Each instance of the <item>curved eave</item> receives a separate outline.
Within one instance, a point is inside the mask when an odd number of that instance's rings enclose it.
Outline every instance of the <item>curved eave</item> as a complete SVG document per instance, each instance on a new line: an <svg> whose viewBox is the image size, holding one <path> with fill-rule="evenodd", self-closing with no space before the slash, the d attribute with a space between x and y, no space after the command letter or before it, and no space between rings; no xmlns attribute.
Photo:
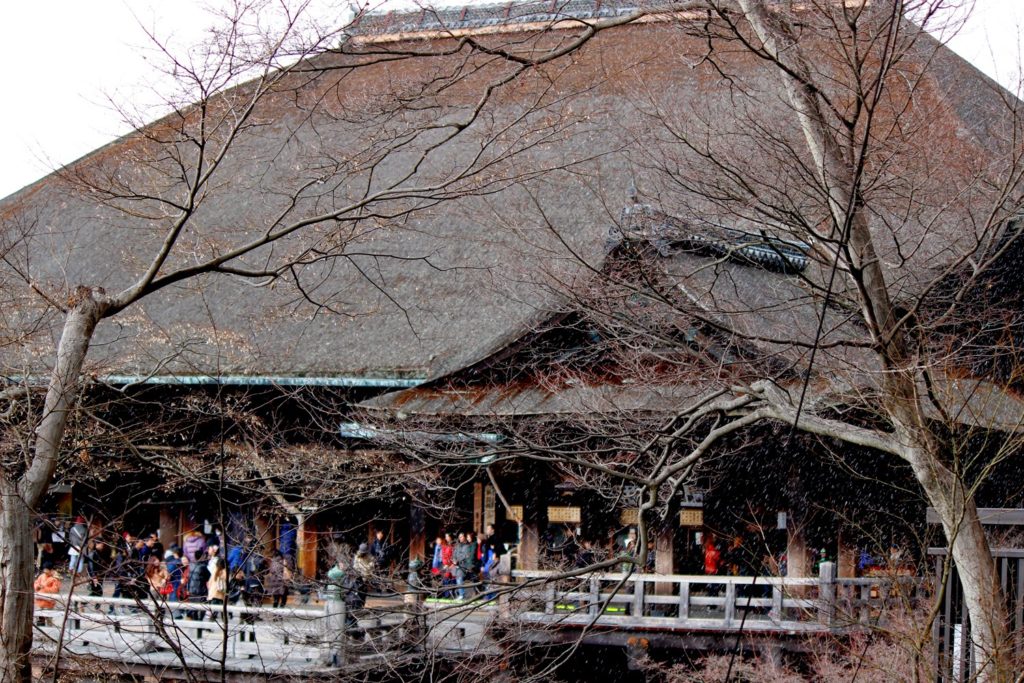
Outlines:
<svg viewBox="0 0 1024 683"><path fill-rule="evenodd" d="M312 376L308 377L273 375L162 375L145 376L125 375L105 375L96 377L95 381L105 384L126 386L131 385L236 386L336 387L347 388L381 388L404 389L413 388L425 382L426 378L400 378L345 376ZM41 376L23 378L12 378L12 382L34 385L46 385L49 379Z"/></svg>

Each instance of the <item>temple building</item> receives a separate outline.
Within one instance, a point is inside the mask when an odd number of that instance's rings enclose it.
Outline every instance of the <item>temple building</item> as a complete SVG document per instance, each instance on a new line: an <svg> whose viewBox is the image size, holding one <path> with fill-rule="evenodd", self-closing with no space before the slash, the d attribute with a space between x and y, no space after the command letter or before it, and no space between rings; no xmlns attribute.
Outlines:
<svg viewBox="0 0 1024 683"><path fill-rule="evenodd" d="M782 223L756 217L705 187L679 182L679 143L701 122L722 121L704 153L770 176L771 161L740 124L751 122L781 147L801 134L772 70L749 51L727 50L707 60L707 42L686 27L702 18L672 11L605 31L571 55L515 75L473 115L487 84L512 77L513 61L459 48L467 37L487 44L550 52L587 22L627 16L636 3L571 0L366 15L341 47L313 57L258 100L252 123L231 140L212 134L208 145L227 154L210 182L191 195L191 108L99 150L4 200L6 342L0 352L7 383L41 384L52 365L61 316L52 302L81 285L117 292L144 272L176 218L187 212L180 244L162 268L176 270L262 234L308 222L309 227L246 255L239 264L164 287L99 326L88 359L86 386L47 515L79 515L135 533L157 529L166 545L193 529L222 528L232 544L249 537L296 554L300 571L312 580L322 576L335 544L358 544L382 529L406 558L425 557L438 533L496 525L520 568L555 566L630 550L643 514L653 572L700 574L705 540L743 544L748 571L811 575L822 556L838 561L840 575L853 576L861 555L928 547L925 505L908 468L888 455L765 420L737 430L688 462L701 437L694 431L670 438L697 406L760 382L793 396L809 414L836 414L867 425L881 370L861 320L815 247L791 234ZM915 76L916 95L899 115L918 142L893 150L906 185L931 200L903 216L898 192L882 200L880 256L898 301L925 301L917 316L934 316L950 359L931 387L936 422L964 432L965 448L992 455L1000 474L977 495L989 507L1022 507L1024 490L1003 487L1021 468L984 434L1014 435L1021 427L1014 296L1015 222L1001 221L979 253L998 254L1004 269L971 287L979 316L966 322L942 320L943 299L965 275L986 189L977 179L1005 150L1006 93L932 38L920 35L903 68ZM254 86L241 85L210 107L237 108ZM249 277L285 253L289 265ZM971 198L940 206L950 187ZM794 189L799 169L778 184ZM823 70L835 54L822 44ZM657 503L640 511L652 489Z"/></svg>

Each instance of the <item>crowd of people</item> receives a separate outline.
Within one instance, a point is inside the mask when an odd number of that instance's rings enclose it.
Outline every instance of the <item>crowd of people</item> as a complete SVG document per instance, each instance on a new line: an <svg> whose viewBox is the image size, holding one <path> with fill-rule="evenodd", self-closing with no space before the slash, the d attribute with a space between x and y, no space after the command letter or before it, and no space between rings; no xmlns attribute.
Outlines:
<svg viewBox="0 0 1024 683"><path fill-rule="evenodd" d="M85 520L79 516L66 532L67 571L73 586L87 584L89 596L103 596L105 584L114 584L111 597L145 601L220 605L239 602L249 606L261 606L268 600L274 608L286 606L295 578L294 558L277 550L268 557L250 536L226 549L223 539L217 531L208 534L192 531L186 534L181 545L173 544L165 549L156 533L140 536L125 532L108 541L101 532L91 534ZM38 561L40 572L34 586L36 594L56 594L61 590L62 580L55 570L57 555L50 542L39 544ZM42 609L52 609L54 602L39 596L35 603ZM206 610L190 609L189 618L201 619Z"/></svg>
<svg viewBox="0 0 1024 683"><path fill-rule="evenodd" d="M340 551L326 578L327 591L343 600L347 606L346 619L348 627L355 627L355 614L364 607L370 592L387 595L402 593L407 601L414 601L427 594L441 598L464 600L487 588L488 584L495 582L501 572L501 559L507 550L492 525L488 525L484 534L470 531L440 533L436 538L430 552L429 576L422 576L423 563L417 558L410 561L404 583L387 584L392 581L393 549L386 540L383 532L378 531L372 543L361 543L350 556Z"/></svg>
<svg viewBox="0 0 1024 683"><path fill-rule="evenodd" d="M195 530L186 533L181 543L164 548L157 533L137 536L127 532L112 537L107 529L91 528L82 516L62 528L37 538L36 606L51 610L55 603L44 595L59 593L64 582L56 567L65 566L73 587L86 586L90 596L104 596L105 586L113 584L112 598L187 604L174 606L175 612L186 611L191 619L199 619L210 610L195 605L219 605L239 603L249 606L284 607L296 587L308 594L310 585L297 576L294 552L275 551L266 556L262 545L249 536L227 548L218 529L205 534ZM401 592L421 592L443 598L465 600L493 583L508 564L501 561L507 550L492 524L481 533L472 531L444 532L437 536L429 552L429 575L420 576L421 563L415 559ZM394 594L393 574L399 554L380 529L369 543L335 553L334 577L326 576L326 586L340 590L350 607L362 608L369 593ZM703 572L706 576L787 575L786 553L774 558L754 551L761 546L739 532L722 540L709 530L702 538ZM566 565L584 568L606 559L608 552L586 539L577 538ZM862 550L857 562L858 575L867 574L881 566L902 569L904 564L901 548L894 544L888 558L879 559ZM633 552L637 534L631 530L614 539L614 551L622 555ZM653 542L647 555L647 572L655 569ZM814 568L830 559L823 548ZM564 543L556 548L564 559L570 544Z"/></svg>
<svg viewBox="0 0 1024 683"><path fill-rule="evenodd" d="M430 570L434 585L443 597L456 597L464 600L472 588L466 586L483 585L494 580L499 571L501 557L506 551L492 525L488 525L483 534L467 531L456 533L443 533L436 538L433 545Z"/></svg>
<svg viewBox="0 0 1024 683"><path fill-rule="evenodd" d="M703 536L703 569L705 575L744 576L764 575L773 576L788 576L788 556L785 551L775 557L764 553L758 554L754 549L760 545L739 534L733 535L722 545L713 533L709 532ZM874 555L866 548L857 549L853 575L859 577L882 573L915 573L916 569L908 560L901 544L892 543L888 555ZM814 575L820 575L822 564L835 561L835 557L825 548L821 548L808 560Z"/></svg>

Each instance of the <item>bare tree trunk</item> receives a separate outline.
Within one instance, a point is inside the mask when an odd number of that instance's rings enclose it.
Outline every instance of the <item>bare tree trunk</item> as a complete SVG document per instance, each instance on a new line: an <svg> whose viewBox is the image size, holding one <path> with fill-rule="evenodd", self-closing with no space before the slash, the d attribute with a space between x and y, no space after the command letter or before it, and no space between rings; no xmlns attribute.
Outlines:
<svg viewBox="0 0 1024 683"><path fill-rule="evenodd" d="M1008 661L1007 638L1007 614L995 561L991 553L973 498L967 494L963 482L932 453L910 453L907 458L929 501L936 510L942 525L958 575L966 610L970 618L972 656L978 667L974 681L1006 681L1012 678L1011 666Z"/></svg>
<svg viewBox="0 0 1024 683"><path fill-rule="evenodd" d="M81 372L95 327L108 306L101 293L80 287L72 297L58 348L54 370L49 383L39 424L36 429L32 457L24 474L14 482L6 472L0 478L0 492L2 496L0 515L0 645L0 683L28 683L31 679L34 547L32 535L31 512L38 507L56 470L69 412L74 409Z"/></svg>
<svg viewBox="0 0 1024 683"><path fill-rule="evenodd" d="M25 504L32 508L36 507L45 493L58 463L59 450L65 431L69 412L73 410L82 369L96 325L103 316L109 305L102 293L80 286L73 295L57 350L56 363L49 383L40 421L35 431L35 440L32 460L19 482L18 489Z"/></svg>
<svg viewBox="0 0 1024 683"><path fill-rule="evenodd" d="M740 8L768 55L779 67L789 100L797 116L827 200L832 219L832 239L839 242L834 259L845 260L850 279L857 290L864 319L871 334L886 373L883 379L883 407L893 426L901 455L910 465L929 502L938 512L957 570L972 628L973 654L979 668L976 680L982 682L1006 680L1011 676L1005 650L1007 613L994 562L973 500L959 476L943 464L945 452L927 424L917 386L917 361L907 340L904 327L894 311L892 297L860 198L855 155L844 148L829 125L813 83L811 72L783 19L773 16L761 0L737 0ZM897 30L901 15L894 14L890 31Z"/></svg>
<svg viewBox="0 0 1024 683"><path fill-rule="evenodd" d="M18 683L31 681L31 668L30 651L32 643L33 613L33 582L34 548L29 507L21 500L14 482L3 476L0 480L0 493L2 497L0 513L0 680L4 683Z"/></svg>

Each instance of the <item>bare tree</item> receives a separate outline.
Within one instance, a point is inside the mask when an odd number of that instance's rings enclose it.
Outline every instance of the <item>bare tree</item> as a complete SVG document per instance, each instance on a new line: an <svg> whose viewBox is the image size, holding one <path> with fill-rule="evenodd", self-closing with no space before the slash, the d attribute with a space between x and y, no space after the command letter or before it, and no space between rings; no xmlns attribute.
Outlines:
<svg viewBox="0 0 1024 683"><path fill-rule="evenodd" d="M9 242L9 276L32 284L35 294L11 340L47 331L48 315L59 318L63 329L43 407L14 408L32 432L8 450L0 542L5 677L26 679L31 635L29 510L37 506L52 476L93 336L103 320L138 310L142 299L217 275L272 286L288 280L306 303L333 311L343 297L328 291L326 272L342 259L386 293L388 285L360 266L399 255L376 251L362 239L372 232L400 229L410 216L471 195L487 196L552 169L550 163L507 165L555 139L572 141L572 125L585 118L557 88L575 58L621 32L609 30L644 19L686 36L682 55L652 44L633 67L676 69L681 56L721 91L695 107L679 106L680 90L647 91L641 78L617 135L643 194L657 195L659 208L629 214L619 228L640 233L659 254L664 245L694 251L694 233L719 246L711 265L616 271L574 249L578 242L550 217L544 194L527 192L523 205L583 267L550 274L617 343L606 352L622 378L640 380L634 402L648 416L626 421L595 416L555 433L504 421L515 440L489 450L494 459L481 463L481 449L436 448L436 425L404 425L401 443L427 469L454 472L524 458L557 465L599 490L641 490L641 537L634 563L645 564L647 519L717 447L759 424L772 423L891 455L909 464L930 503L938 510L968 598L982 680L1007 678L1004 606L967 477L956 461L955 441L939 425L969 404L944 381L960 356L934 344L937 334L955 342L964 304L1018 238L1007 222L1020 208L1018 101L1005 96L983 143L934 138L949 131L933 124L938 45L906 18L942 21L949 2L809 2L796 5L704 0L630 12L611 19L570 20L526 40L440 30L434 43L346 44L317 61L282 64L281 59L324 51L338 34L318 34L313 41L253 41L241 12L205 61L172 63L185 80L187 107L132 137L119 156L71 167L63 174L105 221L124 216L144 237L112 265L111 292L80 284L73 255L62 263L68 274L56 288L37 277L39 239L29 211L5 212ZM811 263L795 280L820 311L810 337L780 328L762 332L746 323L780 304L730 311L715 288L729 285L722 267L750 247ZM490 118L487 107L502 89L538 67L546 68L512 117ZM441 57L442 65L414 75L394 71L388 92L358 90L361 71L397 63L420 65ZM323 131L326 123L376 131L355 148ZM223 211L223 202L266 201L265 219ZM705 355L695 372L692 329L730 354ZM661 379L663 392L646 392L652 356L673 368ZM619 295L580 296L580 270ZM723 222L745 228L742 242L727 243L708 226ZM282 124L292 128L269 155L260 135ZM574 370L555 363L547 382L564 389ZM57 252L83 235L70 230L41 246ZM572 388L581 413L602 399ZM30 401L33 392L18 386L10 397ZM677 390L688 379L701 380L695 391ZM685 235L672 235L673 217L680 219ZM496 220L507 221L509 204L501 204ZM599 171L578 182L601 184ZM256 170L241 162L258 156Z"/></svg>
<svg viewBox="0 0 1024 683"><path fill-rule="evenodd" d="M618 362L617 372L644 387L644 367L704 362L700 390L663 398L666 420L647 431L593 418L601 401L548 375L562 395L576 393L577 432L528 431L497 414L490 416L519 439L492 450L495 458L527 458L552 464L609 491L626 483L643 491L641 510L653 510L685 482L695 466L732 436L765 422L889 455L909 465L926 499L937 511L959 575L971 621L979 681L1010 678L1006 604L974 499L980 481L1018 447L1019 421L980 395L1007 395L1017 371L989 374L981 357L1017 358L994 330L1018 329L1020 317L970 305L1000 278L1012 278L1005 258L1019 243L1017 215L1021 207L1020 102L994 85L980 87L988 94L958 106L975 107L976 139L951 140L942 122L949 114L936 100L936 86L953 88L949 57L928 31L954 30L962 5L939 0L876 3L823 0L796 4L737 1L675 4L636 14L665 21L661 36L684 33L679 53L663 45L634 54L636 74L655 73L682 58L701 71L701 94L682 104L683 90L664 78L641 83L627 95L638 106L622 120L642 198L623 219L620 232L646 243L655 264L627 273L573 250L604 289L599 296L581 294L580 278L561 278L562 289L600 324L600 332L643 354L648 362ZM776 259L794 288L739 302L728 263ZM964 430L982 429L1002 442L986 464L968 466L961 446ZM811 329L793 330L797 305L818 308ZM436 392L458 397L474 381L456 376ZM617 34L595 20L588 50ZM657 261L679 251L713 256L701 262ZM719 354L701 359L693 352L694 342L714 344ZM581 362L576 387L595 381L593 367ZM619 407L648 408L641 399L627 400L618 392ZM982 328L989 329L985 350L974 349ZM559 224L547 220L551 232L568 237ZM545 220L544 199L536 198L536 212ZM665 380L683 386L685 371Z"/></svg>
<svg viewBox="0 0 1024 683"><path fill-rule="evenodd" d="M162 51L181 91L169 99L172 114L12 198L4 206L5 270L11 302L7 369L14 381L5 393L9 436L0 481L3 499L0 517L0 670L4 681L29 680L32 639L32 511L38 508L61 461L68 424L79 405L89 352L99 331L123 361L139 350L117 345L118 325L132 326L147 317L141 302L163 297L157 306L170 306L176 297L194 297L210 310L230 307L229 297L252 286L270 291L289 283L294 293L277 305L302 303L324 313L344 310L346 292L330 289L329 277L338 262L387 300L388 288L381 261L430 263L430 254L395 252L373 246L373 236L402 229L411 216L464 197L493 194L513 182L545 172L545 164L510 165L511 160L566 137L573 115L548 106L550 93L542 89L519 101L513 116L489 117L489 105L518 74L565 53L553 50L516 63L488 53L472 41L379 48L348 40L343 25L325 31L306 21L305 8L238 3L212 34L211 45L181 57ZM189 346L205 342L187 339L168 343L166 354L141 360L142 376L182 362ZM41 357L53 363L41 404L36 406L34 377ZM374 69L390 81L388 90L362 89L360 73ZM59 340L49 349L47 335L58 328ZM207 287L218 280L226 284L219 292Z"/></svg>
<svg viewBox="0 0 1024 683"><path fill-rule="evenodd" d="M972 484L956 471L954 449L929 414L935 404L948 408L925 387L941 384L948 361L929 348L936 319L924 319L923 307L940 281L968 263L973 277L996 266L1000 236L1005 246L1016 240L1015 226L1005 227L1020 207L1020 167L1017 160L1018 101L1007 100L1003 133L1009 135L997 164L966 176L959 196L918 200L906 194L920 188L894 180L898 169L925 155L927 127L895 128L916 120L911 108L930 61L931 40L906 17L918 12L926 20L950 8L939 3L894 3L878 5L820 3L803 13L771 12L764 4L740 1L737 9L716 3L712 9L725 32L779 72L786 99L803 134L804 145L786 148L774 135L760 147L778 150L771 163L798 169L812 188L810 197L796 197L788 190L773 197L719 176L704 188L728 189L732 198L745 197L763 224L782 226L783 233L808 242L831 270L824 293L827 300L835 287L857 310L880 368L877 393L882 424L871 430L822 416L767 384L753 385L751 412L788 423L794 427L892 453L908 462L929 503L937 509L957 567L973 624L981 678L998 680L1008 676L1004 606L996 572L971 492ZM971 236L952 253L935 255L936 273L912 290L886 264L892 251L878 242L893 238L899 250L914 242L889 215L902 209L915 216L929 209L958 216L971 228ZM839 66L839 77L827 84L823 68L813 65L804 27L797 28L797 21L823 31L831 28L844 47L827 58L828 67ZM793 213L800 221L780 220L778 199L791 209L808 199L808 207ZM944 314L956 315L956 303L973 285L969 277ZM988 201L980 215L955 205ZM736 168L727 161L717 165L725 173ZM682 142L699 153L688 134Z"/></svg>

